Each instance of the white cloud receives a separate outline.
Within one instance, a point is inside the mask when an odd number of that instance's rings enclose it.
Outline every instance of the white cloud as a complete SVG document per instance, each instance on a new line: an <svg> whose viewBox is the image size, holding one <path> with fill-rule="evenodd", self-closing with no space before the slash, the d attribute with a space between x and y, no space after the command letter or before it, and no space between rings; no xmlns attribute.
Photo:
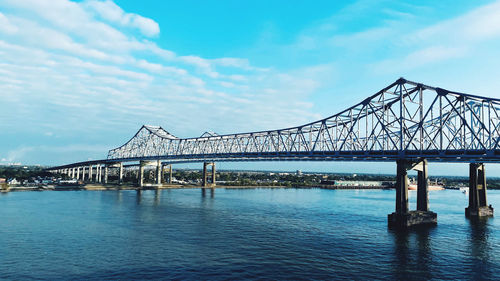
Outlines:
<svg viewBox="0 0 500 281"><path fill-rule="evenodd" d="M221 58L217 59L214 59L213 62L218 65L229 67L234 67L247 69L251 68L248 59L234 58Z"/></svg>
<svg viewBox="0 0 500 281"><path fill-rule="evenodd" d="M295 42L287 48L294 50L314 51L321 54L324 59L333 63L339 61L344 65L351 69L350 60L357 62L361 60L362 64L357 65L357 73L361 70L368 70L368 75L392 74L397 77L414 70L451 62L471 56L477 55L479 49L484 48L485 42L500 39L500 0L493 3L478 7L463 14L447 19L439 21L434 19L432 24L422 25L422 17L413 6L409 10L383 9L391 18L356 32L338 32L338 26L334 25L340 21L342 16L336 15L316 26L298 35ZM371 7L361 1L354 5L355 9ZM423 7L417 9L422 12ZM349 75L358 75L356 72Z"/></svg>
<svg viewBox="0 0 500 281"><path fill-rule="evenodd" d="M196 66L199 71L204 74L211 78L217 78L221 75L216 71L215 72L214 67L210 61L210 60L195 56L189 55L191 56L183 56L179 57L179 60L185 63L187 63Z"/></svg>
<svg viewBox="0 0 500 281"><path fill-rule="evenodd" d="M33 147L19 147L18 149L12 150L8 152L6 157L1 160L4 162L10 162L21 161L21 160L26 158L27 155L31 152L35 150L35 148Z"/></svg>
<svg viewBox="0 0 500 281"><path fill-rule="evenodd" d="M477 8L461 16L448 20L439 23L423 29L417 32L414 36L409 36L414 38L414 42L420 40L425 40L425 41L438 39L461 44L475 42L484 40L500 36L500 1L496 1L496 2Z"/></svg>
<svg viewBox="0 0 500 281"><path fill-rule="evenodd" d="M16 33L19 29L18 27L12 24L9 20L4 14L0 13L0 31L5 33L10 34Z"/></svg>
<svg viewBox="0 0 500 281"><path fill-rule="evenodd" d="M173 75L184 76L188 75L188 72L184 69L183 69L176 67L171 66L167 66L157 63L152 63L147 61L143 59L141 59L137 61L137 66L153 73L169 75Z"/></svg>
<svg viewBox="0 0 500 281"><path fill-rule="evenodd" d="M0 112L0 130L6 130L22 139L31 139L35 136L47 136L66 150L57 152L60 158L46 157L47 161L58 159L69 159L77 161L78 151L98 157L125 140L141 125L147 123L162 125L179 136L195 136L206 130L228 132L276 128L298 124L320 117L315 113L311 113L307 97L321 85L314 76L322 77L319 72L295 70L285 73L279 71L254 67L247 58L226 57L209 59L194 55L178 55L170 50L163 49L153 42L138 39L124 30L124 26L131 27L133 23L127 14L112 2L89 1L81 3L60 0L48 1L6 1L0 3L0 8L7 8L0 15L0 33L9 35L0 39L0 90L3 106ZM43 152L47 155L54 151L52 147L15 144L9 144L3 148L11 152L9 159L21 161ZM69 144L83 141L94 143L111 143L100 147L101 155L94 150L82 150ZM91 5L100 5L112 7L97 14L95 8L90 13Z"/></svg>
<svg viewBox="0 0 500 281"><path fill-rule="evenodd" d="M371 66L373 72L377 73L390 72L403 72L410 69L432 65L449 59L460 58L467 52L467 48L462 46L452 47L447 47L437 45L439 46L432 46L417 50L401 58L388 59L377 62Z"/></svg>
<svg viewBox="0 0 500 281"><path fill-rule="evenodd" d="M150 37L156 36L160 34L160 29L158 23L151 19L143 17L139 15L132 13L128 13L124 12L121 8L112 1L108 0L104 1L95 1L93 0L86 3L89 7L95 11L104 19L111 22L119 24L123 26L138 28L143 35Z"/></svg>

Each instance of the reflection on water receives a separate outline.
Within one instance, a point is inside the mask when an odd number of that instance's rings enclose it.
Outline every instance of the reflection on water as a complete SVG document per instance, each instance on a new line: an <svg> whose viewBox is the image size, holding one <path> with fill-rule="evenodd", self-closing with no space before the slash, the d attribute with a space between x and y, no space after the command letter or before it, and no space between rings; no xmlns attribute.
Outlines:
<svg viewBox="0 0 500 281"><path fill-rule="evenodd" d="M160 205L161 195L161 191L157 189L154 192L154 201L156 206L159 205Z"/></svg>
<svg viewBox="0 0 500 281"><path fill-rule="evenodd" d="M207 189L208 188L201 188L202 198L205 198L206 197ZM211 188L209 189L210 197L210 198L214 198L215 188Z"/></svg>
<svg viewBox="0 0 500 281"><path fill-rule="evenodd" d="M150 190L39 192L14 192L0 198L0 277L9 280L39 279L43 280L66 279L100 280L105 279L176 279L205 280L224 279L239 280L263 278L267 279L366 280L418 280L441 279L456 280L495 279L500 273L500 221L493 219L473 221L464 218L464 209L468 199L458 191L444 191L431 194L432 210L438 213L438 225L432 228L418 228L403 232L387 230L387 214L394 210L394 191L381 190L259 189L240 190L212 189L168 189L164 190ZM489 191L489 201L494 206L500 206L500 191Z"/></svg>
<svg viewBox="0 0 500 281"><path fill-rule="evenodd" d="M394 274L397 280L403 280L408 278L408 272L418 272L418 279L427 280L432 279L432 270L430 264L432 261L432 252L430 240L430 235L436 226L424 226L420 227L416 227L408 230L389 230L390 233L393 239L394 251L394 259L393 263L394 267ZM416 278L417 276L412 277Z"/></svg>
<svg viewBox="0 0 500 281"><path fill-rule="evenodd" d="M139 189L137 190L136 191L136 204L139 205L140 205L142 201L142 197L143 191Z"/></svg>
<svg viewBox="0 0 500 281"><path fill-rule="evenodd" d="M467 246L467 252L470 253L470 266L475 280L491 280L495 277L492 272L491 266L491 253L493 249L493 245L491 244L489 223L491 218L484 217L482 218L471 218L469 221L470 230Z"/></svg>

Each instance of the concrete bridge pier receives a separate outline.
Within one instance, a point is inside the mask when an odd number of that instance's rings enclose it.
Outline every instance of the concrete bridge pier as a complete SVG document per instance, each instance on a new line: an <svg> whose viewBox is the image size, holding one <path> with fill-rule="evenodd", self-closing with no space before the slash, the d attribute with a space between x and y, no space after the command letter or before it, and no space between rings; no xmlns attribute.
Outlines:
<svg viewBox="0 0 500 281"><path fill-rule="evenodd" d="M96 165L95 168L95 183L99 183L100 181L100 173L99 169L100 165Z"/></svg>
<svg viewBox="0 0 500 281"><path fill-rule="evenodd" d="M103 165L99 165L99 177L98 182L101 183L103 182L103 176L104 178L103 169Z"/></svg>
<svg viewBox="0 0 500 281"><path fill-rule="evenodd" d="M140 161L139 169L138 174L138 185L141 189L143 187L144 183L144 167L146 164L146 162L144 161Z"/></svg>
<svg viewBox="0 0 500 281"><path fill-rule="evenodd" d="M433 212L429 211L428 202L428 185L427 162L425 159L416 162L405 159L399 159L397 162L397 172L395 190L396 188L396 211L393 213L388 215L388 223L389 227L400 228L406 228L411 226L427 224L432 225L437 224L437 214ZM417 211L409 211L408 196L408 182L407 171L410 170L418 170L417 197Z"/></svg>
<svg viewBox="0 0 500 281"><path fill-rule="evenodd" d="M215 188L216 184L216 173L215 162L204 162L203 167L202 184L202 188ZM211 182L209 183L207 179L208 175L207 174L208 170L207 168L208 166L212 166L211 173Z"/></svg>
<svg viewBox="0 0 500 281"><path fill-rule="evenodd" d="M428 188L428 170L427 159L423 159L417 166L413 167L413 170L417 170L418 175L417 176L417 211L422 211L426 212L429 211Z"/></svg>
<svg viewBox="0 0 500 281"><path fill-rule="evenodd" d="M171 164L167 164L162 166L162 174L165 174L166 170L165 168L168 167L168 168L167 172L169 173L168 177L168 181L165 181L165 176L163 177L165 182L169 184L172 184L172 166Z"/></svg>
<svg viewBox="0 0 500 281"><path fill-rule="evenodd" d="M77 169L76 174L76 179L79 180L80 178L80 167L75 168Z"/></svg>
<svg viewBox="0 0 500 281"><path fill-rule="evenodd" d="M93 166L91 165L89 165L88 170L88 181L91 182L92 182L93 178Z"/></svg>
<svg viewBox="0 0 500 281"><path fill-rule="evenodd" d="M160 160L157 160L156 169L156 184L159 185L162 183L162 165Z"/></svg>
<svg viewBox="0 0 500 281"><path fill-rule="evenodd" d="M83 166L82 169L82 180L84 183L85 179L85 175L86 171L85 170L85 166Z"/></svg>
<svg viewBox="0 0 500 281"><path fill-rule="evenodd" d="M465 209L465 213L466 217L482 217L493 216L494 210L492 206L487 204L487 187L486 180L485 167L483 163L470 163L469 176L469 206Z"/></svg>
<svg viewBox="0 0 500 281"><path fill-rule="evenodd" d="M108 165L105 164L104 167L104 184L107 184L108 182Z"/></svg>
<svg viewBox="0 0 500 281"><path fill-rule="evenodd" d="M103 169L104 167L103 165L99 165L99 183L103 183L104 173Z"/></svg>
<svg viewBox="0 0 500 281"><path fill-rule="evenodd" d="M118 183L121 185L123 182L123 164L121 161L119 164L119 176Z"/></svg>
<svg viewBox="0 0 500 281"><path fill-rule="evenodd" d="M104 165L99 165L99 182L102 183L103 183L104 179L104 170L103 172Z"/></svg>
<svg viewBox="0 0 500 281"><path fill-rule="evenodd" d="M101 165L97 164L99 165L96 165L96 177L95 181L96 183L100 183L101 181Z"/></svg>

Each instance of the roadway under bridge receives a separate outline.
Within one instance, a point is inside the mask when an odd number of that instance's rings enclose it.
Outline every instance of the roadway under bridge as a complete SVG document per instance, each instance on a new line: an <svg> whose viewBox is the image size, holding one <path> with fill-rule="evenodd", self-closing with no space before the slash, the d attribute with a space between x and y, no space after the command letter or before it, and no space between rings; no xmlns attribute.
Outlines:
<svg viewBox="0 0 500 281"><path fill-rule="evenodd" d="M203 162L202 188L215 188L215 162L226 161L391 161L397 162L396 189L396 211L388 216L390 226L409 226L417 224L435 224L438 216L428 209L428 162L461 162L470 164L469 205L466 209L466 216L493 216L493 208L487 204L485 163L500 163L500 100L447 90L410 81L401 78L357 104L327 118L299 126L275 130L219 135L215 133L204 133L200 137L179 138L160 127L144 125L130 140L121 146L110 150L106 159L75 163L49 168L50 171L66 174L78 179L108 183L108 168L118 168L118 183L122 183L123 175L127 170L137 169L137 186L143 187L143 172L146 165L156 165L156 183L160 185L166 168L171 183L172 164ZM417 211L408 210L408 187L407 170L418 170ZM129 165L123 163L139 163Z"/></svg>

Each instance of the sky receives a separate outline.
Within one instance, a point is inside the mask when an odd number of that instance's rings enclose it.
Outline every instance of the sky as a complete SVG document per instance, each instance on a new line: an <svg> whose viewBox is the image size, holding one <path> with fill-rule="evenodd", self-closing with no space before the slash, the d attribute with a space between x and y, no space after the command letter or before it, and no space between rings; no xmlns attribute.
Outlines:
<svg viewBox="0 0 500 281"><path fill-rule="evenodd" d="M57 0L0 0L0 164L14 163L52 165L106 158L108 150L127 142L143 124L159 125L177 137L194 137L211 130L220 134L273 129L295 126L330 116L361 101L401 77L430 85L472 94L500 98L500 1L279 1L171 1L91 0L79 1ZM303 170L308 171L395 173L395 163L266 163L221 163L223 169ZM467 175L467 164L431 164L430 174ZM500 166L490 165L492 175L500 175Z"/></svg>

